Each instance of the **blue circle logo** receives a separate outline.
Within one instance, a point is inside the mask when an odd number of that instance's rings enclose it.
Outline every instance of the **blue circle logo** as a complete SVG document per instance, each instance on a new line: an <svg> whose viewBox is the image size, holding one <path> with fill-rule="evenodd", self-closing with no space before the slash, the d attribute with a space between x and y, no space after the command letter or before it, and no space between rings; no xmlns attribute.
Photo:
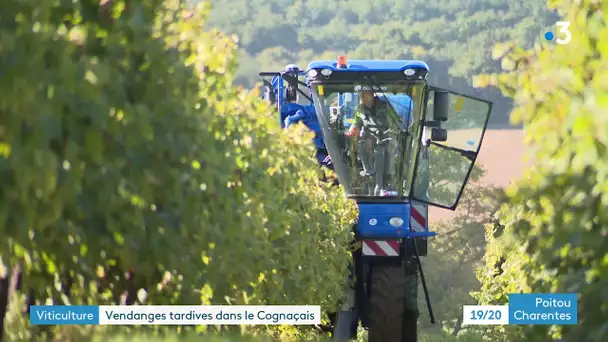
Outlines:
<svg viewBox="0 0 608 342"><path fill-rule="evenodd" d="M545 35L544 34L546 40L549 41L553 40L554 36L552 32L546 32Z"/></svg>

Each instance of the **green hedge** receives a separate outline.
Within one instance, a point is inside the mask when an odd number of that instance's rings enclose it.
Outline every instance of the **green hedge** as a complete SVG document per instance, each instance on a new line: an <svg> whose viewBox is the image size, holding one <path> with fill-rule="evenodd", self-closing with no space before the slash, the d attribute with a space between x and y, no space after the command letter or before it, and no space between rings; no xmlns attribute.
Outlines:
<svg viewBox="0 0 608 342"><path fill-rule="evenodd" d="M508 72L479 80L500 85L504 91L516 100L517 105L512 115L513 120L524 124L529 153L534 165L516 187L510 190L510 202L503 207L500 216L501 238L491 239L485 269L480 273L483 286L480 298L485 303L504 302L508 293L523 291L546 293L558 292L578 293L578 324L559 326L537 326L519 329L508 327L513 334L523 334L525 341L608 341L608 250L608 217L606 213L608 181L607 119L608 103L608 51L606 41L608 37L608 1L549 1L570 23L571 41L565 46L547 42L530 51L523 51L510 45L501 46L496 56L505 56L502 61Z"/></svg>
<svg viewBox="0 0 608 342"><path fill-rule="evenodd" d="M341 189L329 189L319 181L319 171L312 157L311 135L303 129L283 133L274 112L255 95L231 85L236 66L236 40L218 33L201 30L206 7L185 11L179 9L185 1L75 1L8 0L0 3L0 93L0 172L3 182L0 192L0 259L5 269L21 264L24 288L33 288L37 302L81 304L121 303L121 294L148 304L230 303L235 304L320 304L331 310L341 291L348 260L347 245L357 206L343 198Z"/></svg>

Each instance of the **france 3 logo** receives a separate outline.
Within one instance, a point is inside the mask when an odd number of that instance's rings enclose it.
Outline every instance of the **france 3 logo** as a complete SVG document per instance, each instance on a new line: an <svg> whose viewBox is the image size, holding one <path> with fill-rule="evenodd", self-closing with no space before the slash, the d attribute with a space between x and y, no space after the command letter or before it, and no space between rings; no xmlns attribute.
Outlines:
<svg viewBox="0 0 608 342"><path fill-rule="evenodd" d="M556 43L561 45L568 44L571 40L571 33L569 29L570 22L566 21L559 21L555 24L558 29L556 34L550 31L546 32L544 36L547 41L552 41L555 39Z"/></svg>

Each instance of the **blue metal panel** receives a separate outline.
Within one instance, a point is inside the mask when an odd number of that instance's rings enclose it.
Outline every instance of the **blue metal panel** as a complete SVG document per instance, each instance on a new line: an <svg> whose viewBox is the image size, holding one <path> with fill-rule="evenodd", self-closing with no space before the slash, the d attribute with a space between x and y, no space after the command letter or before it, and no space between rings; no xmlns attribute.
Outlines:
<svg viewBox="0 0 608 342"><path fill-rule="evenodd" d="M407 236L409 231L410 205L407 203L359 203L359 212L358 233L364 238L402 238ZM389 220L394 217L403 219L403 225L400 227L394 227L390 225Z"/></svg>
<svg viewBox="0 0 608 342"><path fill-rule="evenodd" d="M307 70L321 68L326 68L334 71L338 70L341 71L360 71L364 70L371 71L402 71L409 68L421 68L429 71L429 67L425 62L416 60L355 60L349 61L346 69L337 69L337 61L326 60L322 61L313 61L308 65Z"/></svg>
<svg viewBox="0 0 608 342"><path fill-rule="evenodd" d="M285 101L284 96L284 83L282 77L280 77L278 83L278 94L280 94L278 97L278 111L280 112L284 102Z"/></svg>
<svg viewBox="0 0 608 342"><path fill-rule="evenodd" d="M357 226L357 230L361 237L365 239L400 238L425 237L436 236L435 232L426 231L422 232L413 232L410 228L410 212L411 208L409 203L359 203L359 218ZM390 224L390 219L397 217L403 219L403 225L399 227L395 227Z"/></svg>

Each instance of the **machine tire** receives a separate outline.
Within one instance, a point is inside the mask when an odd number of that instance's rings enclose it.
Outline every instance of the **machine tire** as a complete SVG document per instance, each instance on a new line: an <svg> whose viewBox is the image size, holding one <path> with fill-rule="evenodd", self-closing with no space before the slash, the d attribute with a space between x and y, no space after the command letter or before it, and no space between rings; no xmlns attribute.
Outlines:
<svg viewBox="0 0 608 342"><path fill-rule="evenodd" d="M417 325L418 317L417 292L418 278L417 270L411 262L406 262L405 266L397 266L393 265L387 266L383 265L374 266L371 275L370 289L368 342L417 342Z"/></svg>

